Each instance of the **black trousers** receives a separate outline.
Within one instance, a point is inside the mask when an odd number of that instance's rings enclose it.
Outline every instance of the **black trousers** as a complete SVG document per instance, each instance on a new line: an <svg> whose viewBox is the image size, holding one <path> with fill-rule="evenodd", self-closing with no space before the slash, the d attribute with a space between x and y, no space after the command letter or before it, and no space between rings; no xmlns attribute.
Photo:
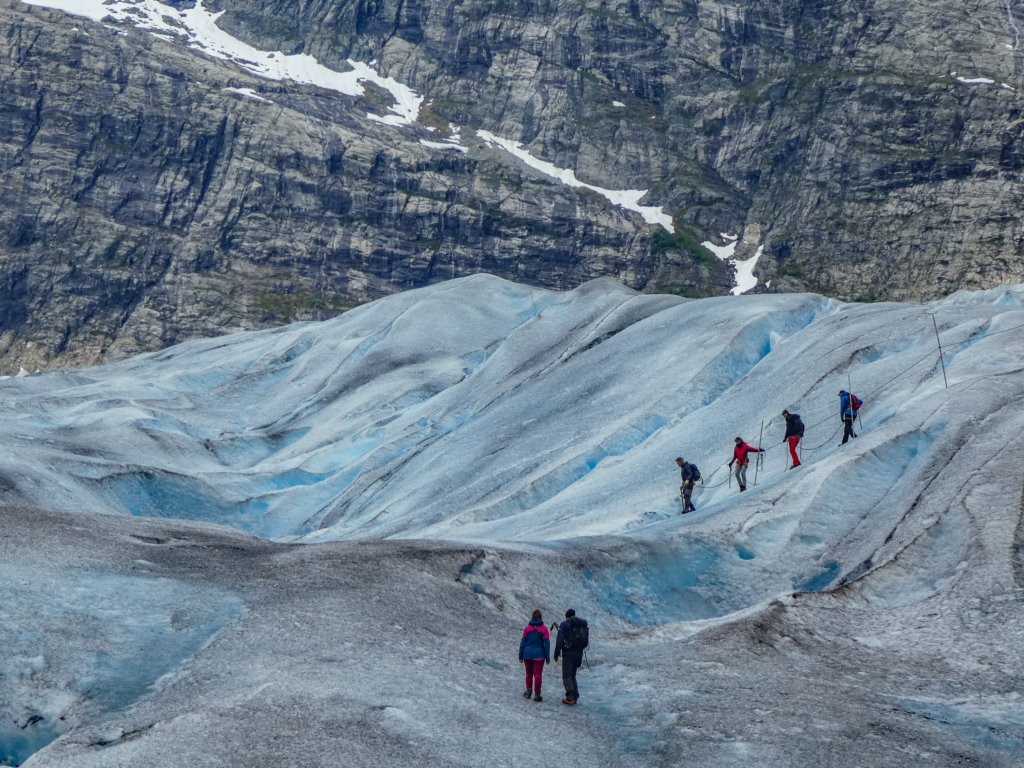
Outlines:
<svg viewBox="0 0 1024 768"><path fill-rule="evenodd" d="M842 418L844 425L844 432L842 442L844 445L850 437L856 437L853 428L856 416L852 415L844 415Z"/></svg>
<svg viewBox="0 0 1024 768"><path fill-rule="evenodd" d="M681 489L683 501L683 512L696 511L691 499L694 486L693 482L684 481Z"/></svg>
<svg viewBox="0 0 1024 768"><path fill-rule="evenodd" d="M571 652L563 651L562 656L562 677L566 698L575 701L579 698L579 692L576 679L576 674L582 663L583 656L582 652Z"/></svg>

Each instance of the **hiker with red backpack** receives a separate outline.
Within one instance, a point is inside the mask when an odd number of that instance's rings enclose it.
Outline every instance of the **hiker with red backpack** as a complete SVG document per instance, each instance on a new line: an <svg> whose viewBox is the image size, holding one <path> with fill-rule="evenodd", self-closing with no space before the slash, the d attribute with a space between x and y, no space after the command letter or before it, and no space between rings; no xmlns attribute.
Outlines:
<svg viewBox="0 0 1024 768"><path fill-rule="evenodd" d="M839 390L840 406L840 415L844 425L844 432L841 444L845 444L850 437L857 438L853 426L861 406L862 402L856 395L845 390Z"/></svg>
<svg viewBox="0 0 1024 768"><path fill-rule="evenodd" d="M782 415L786 423L786 431L784 437L784 441L788 443L792 461L790 468L795 468L801 465L796 449L804 434L804 425L799 414L792 414L787 410L783 410Z"/></svg>
<svg viewBox="0 0 1024 768"><path fill-rule="evenodd" d="M528 699L533 695L536 702L542 702L541 688L544 664L550 664L550 633L542 618L542 614L539 609L533 611L530 622L524 629L519 648L519 661L525 665L526 677L526 689L522 696Z"/></svg>
<svg viewBox="0 0 1024 768"><path fill-rule="evenodd" d="M736 466L735 475L741 492L746 490L746 472L749 461L748 454L752 452L761 453L763 449L753 447L744 442L741 437L735 437L734 458L729 462L730 472L735 462Z"/></svg>

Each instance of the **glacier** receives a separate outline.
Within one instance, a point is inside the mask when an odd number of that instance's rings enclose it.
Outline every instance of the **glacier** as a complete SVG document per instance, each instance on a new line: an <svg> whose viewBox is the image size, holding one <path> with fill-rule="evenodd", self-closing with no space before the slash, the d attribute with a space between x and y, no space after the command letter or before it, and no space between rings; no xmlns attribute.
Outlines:
<svg viewBox="0 0 1024 768"><path fill-rule="evenodd" d="M0 763L34 766L349 765L516 766L536 756L569 765L840 766L1019 766L1024 755L1021 642L1024 637L1024 465L1018 437L1024 427L1024 285L963 294L927 304L846 304L815 295L746 295L697 300L640 294L604 278L561 294L478 275L380 299L329 321L196 341L100 367L62 370L0 381L3 623L0 677ZM556 622L570 605L592 623L592 641L578 708L560 707L557 665L546 668L545 703L523 702L515 650L531 609ZM733 438L766 448L754 485L741 495L727 478ZM865 401L856 439L840 446L837 390L851 389ZM788 470L781 409L800 413L807 427L801 468ZM676 455L701 467L695 514L680 515Z"/></svg>

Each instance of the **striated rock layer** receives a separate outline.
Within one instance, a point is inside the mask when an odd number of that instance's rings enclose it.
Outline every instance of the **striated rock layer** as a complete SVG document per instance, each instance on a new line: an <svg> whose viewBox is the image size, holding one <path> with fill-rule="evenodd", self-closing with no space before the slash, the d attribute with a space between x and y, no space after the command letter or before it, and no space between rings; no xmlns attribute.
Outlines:
<svg viewBox="0 0 1024 768"><path fill-rule="evenodd" d="M376 84L355 97L313 85L270 79L124 20L98 22L12 0L0 0L0 371L90 362L162 347L183 339L337 314L353 304L411 287L483 271L539 286L564 289L605 274L638 289L696 296L724 293L733 285L732 269L698 244L739 235L736 259L762 252L756 275L772 290L815 290L846 299L918 299L1023 279L1020 174L1024 162L1019 25L1024 3L884 2L544 2L217 2L218 27L261 51L308 54L337 72L363 61L425 98L413 124L384 125L395 98ZM527 152L601 190L649 190L641 204L660 208L672 220L671 232L591 190L572 188L482 138L479 130L522 144ZM462 150L439 148L453 125ZM167 14L195 4L174 1Z"/></svg>

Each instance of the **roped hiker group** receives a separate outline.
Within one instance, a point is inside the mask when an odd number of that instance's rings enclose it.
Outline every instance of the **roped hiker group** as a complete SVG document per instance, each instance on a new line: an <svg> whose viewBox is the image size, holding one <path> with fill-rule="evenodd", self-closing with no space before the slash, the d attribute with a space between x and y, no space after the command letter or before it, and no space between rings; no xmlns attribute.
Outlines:
<svg viewBox="0 0 1024 768"><path fill-rule="evenodd" d="M738 436L734 439L733 454L729 462L730 480L735 475L740 493L747 489L747 469L749 465L751 453L763 453L766 449L752 446L745 442L742 437ZM790 457L789 470L802 466L797 449L804 436L805 426L799 414L784 409L781 414L785 421L786 429L782 442L788 445ZM680 456L674 460L681 472L680 494L683 514L696 511L692 498L694 487L702 478L698 467ZM844 432L841 445L847 443L849 439L858 437L853 428L863 401L850 391L840 390L838 394L840 399L839 410Z"/></svg>
<svg viewBox="0 0 1024 768"><path fill-rule="evenodd" d="M576 705L580 696L576 675L584 661L584 653L589 644L589 627L586 620L576 616L573 608L565 611L565 620L557 625L547 626L539 609L533 611L530 620L523 630L520 640L518 657L525 669L525 683L524 698L542 702L543 668L552 661L551 630L557 630L554 652L555 663L562 659L562 680L565 693L560 702L567 705ZM738 435L734 440L733 453L728 463L730 480L735 475L741 493L747 489L747 471L750 461L750 454L763 454L765 450L759 446L751 446ZM699 467L680 456L674 460L681 473L680 490L683 514L696 511L692 498L694 487L702 478ZM783 443L789 445L790 469L801 467L801 461L797 449L804 436L805 426L799 414L783 409L782 414L786 427ZM842 444L857 436L853 428L862 401L851 392L842 389L839 393L840 403L840 415L844 431Z"/></svg>
<svg viewBox="0 0 1024 768"><path fill-rule="evenodd" d="M555 663L562 659L562 679L565 693L560 702L567 705L576 705L580 696L576 676L584 658L584 653L589 644L589 626L585 619L577 617L572 607L565 611L565 620L558 625L552 624L551 629L557 629L554 656ZM550 632L543 619L541 610L533 610L530 621L523 630L519 648L519 661L524 664L526 685L523 697L538 702L542 701L542 682L544 665L551 663Z"/></svg>

